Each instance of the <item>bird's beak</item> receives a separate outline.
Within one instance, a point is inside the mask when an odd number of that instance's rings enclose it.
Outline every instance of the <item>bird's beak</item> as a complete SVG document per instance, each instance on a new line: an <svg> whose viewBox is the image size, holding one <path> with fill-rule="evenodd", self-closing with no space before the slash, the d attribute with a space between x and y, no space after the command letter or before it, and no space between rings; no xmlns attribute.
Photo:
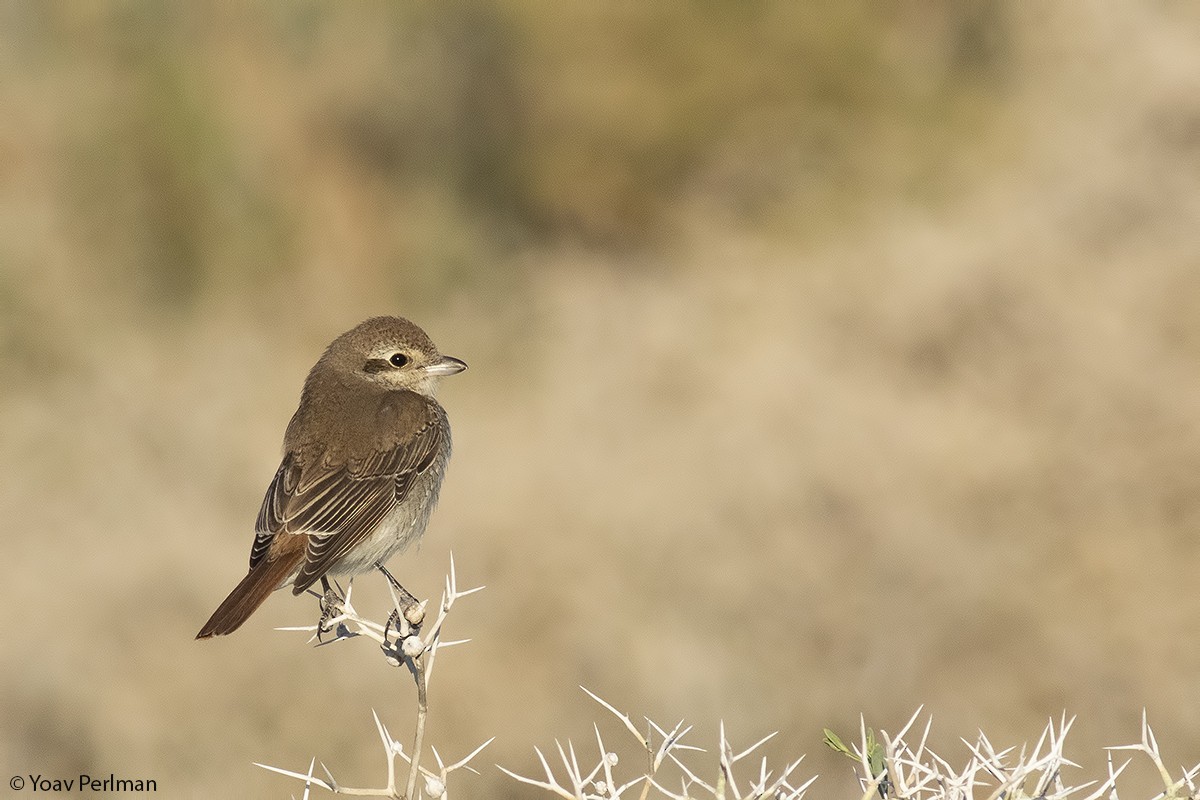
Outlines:
<svg viewBox="0 0 1200 800"><path fill-rule="evenodd" d="M442 356L440 360L424 367L423 370L426 374L434 376L446 376L456 374L461 372L467 368L467 364L461 360L450 356Z"/></svg>

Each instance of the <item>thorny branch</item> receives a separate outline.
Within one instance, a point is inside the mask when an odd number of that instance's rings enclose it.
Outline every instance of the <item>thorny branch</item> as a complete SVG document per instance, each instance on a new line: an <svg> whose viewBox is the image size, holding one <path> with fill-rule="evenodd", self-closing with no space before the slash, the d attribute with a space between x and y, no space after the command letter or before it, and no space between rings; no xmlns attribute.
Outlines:
<svg viewBox="0 0 1200 800"><path fill-rule="evenodd" d="M421 765L428 708L428 690L437 654L441 648L464 643L469 640L447 641L442 640L443 626L455 602L485 587L458 590L454 561L452 556L437 617L426 627L426 603L404 602L389 584L394 608L386 623L380 624L359 614L351 600L353 584L347 587L344 598L325 599L333 606L331 616L315 625L279 629L308 632L322 646L363 636L377 641L389 665L406 667L413 679L417 692L417 713L411 753L406 753L400 741L393 737L375 712L373 716L387 761L387 782L383 788L360 788L341 786L322 762L323 779L314 776L315 758L304 773L255 762L258 767L304 781L306 800L315 786L337 794L394 798L398 800L449 800L448 776L459 768L474 771L468 763L493 740L486 741L465 757L447 765L435 748L431 749L438 768L433 771ZM397 785L396 756L409 765L403 793ZM319 637L332 629L334 637L322 642Z"/></svg>

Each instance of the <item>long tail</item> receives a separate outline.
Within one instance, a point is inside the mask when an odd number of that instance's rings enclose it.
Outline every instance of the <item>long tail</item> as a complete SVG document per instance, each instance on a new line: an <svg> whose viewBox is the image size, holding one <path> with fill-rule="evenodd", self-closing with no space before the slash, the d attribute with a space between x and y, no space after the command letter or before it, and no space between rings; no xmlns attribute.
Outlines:
<svg viewBox="0 0 1200 800"><path fill-rule="evenodd" d="M273 559L265 559L253 568L228 595L197 634L196 639L203 639L231 633L243 624L249 616L263 604L268 596L294 572L304 555L303 549L281 555Z"/></svg>

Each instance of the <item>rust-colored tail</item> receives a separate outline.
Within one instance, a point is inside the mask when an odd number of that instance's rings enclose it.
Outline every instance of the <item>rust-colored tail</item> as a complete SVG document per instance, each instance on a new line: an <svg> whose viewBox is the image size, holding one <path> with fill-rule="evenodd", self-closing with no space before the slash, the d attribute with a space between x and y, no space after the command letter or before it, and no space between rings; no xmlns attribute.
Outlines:
<svg viewBox="0 0 1200 800"><path fill-rule="evenodd" d="M231 633L243 624L249 616L263 604L268 596L293 573L303 557L304 550L289 552L272 559L265 559L254 567L228 595L197 634L196 639L203 639Z"/></svg>

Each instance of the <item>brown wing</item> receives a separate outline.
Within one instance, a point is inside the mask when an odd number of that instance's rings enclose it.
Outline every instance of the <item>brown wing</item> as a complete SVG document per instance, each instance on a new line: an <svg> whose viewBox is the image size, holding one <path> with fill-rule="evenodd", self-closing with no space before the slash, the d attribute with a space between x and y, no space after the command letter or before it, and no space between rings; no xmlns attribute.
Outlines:
<svg viewBox="0 0 1200 800"><path fill-rule="evenodd" d="M443 429L434 419L409 439L362 459L332 465L321 459L303 466L295 453L288 453L266 493L256 524L256 535L250 558L251 569L265 557L273 540L280 534L309 534L309 540L304 562L294 583L294 592L299 594L326 573L333 564L371 534L378 524L408 495L415 480L433 464L442 446Z"/></svg>

